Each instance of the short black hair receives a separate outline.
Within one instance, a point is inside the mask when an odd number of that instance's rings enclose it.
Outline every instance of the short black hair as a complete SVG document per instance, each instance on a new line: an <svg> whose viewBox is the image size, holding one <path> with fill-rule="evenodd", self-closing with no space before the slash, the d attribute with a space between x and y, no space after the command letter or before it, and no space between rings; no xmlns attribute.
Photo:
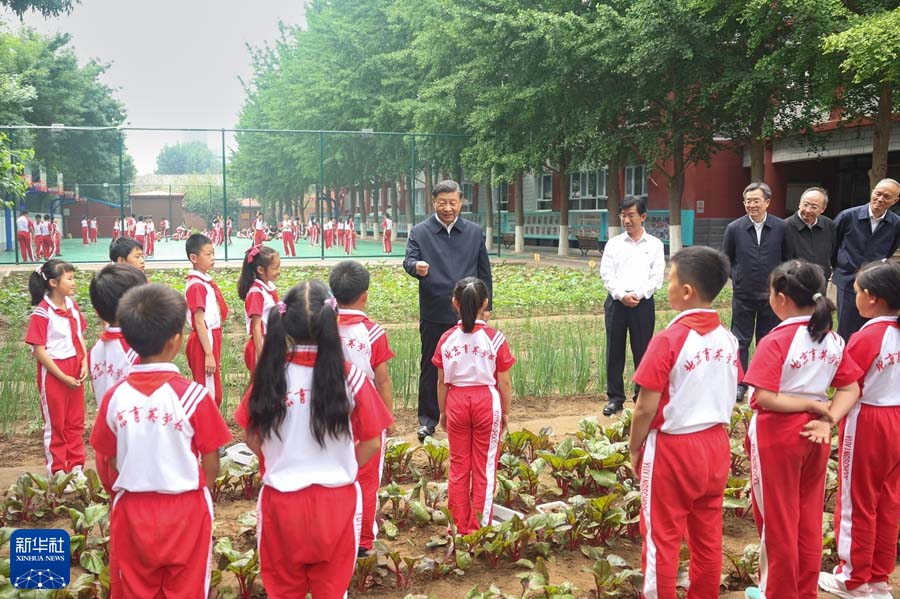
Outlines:
<svg viewBox="0 0 900 599"><path fill-rule="evenodd" d="M619 210L620 213L625 211L633 206L637 207L638 213L640 215L647 214L647 209L646 202L641 198L632 196L628 196L620 203Z"/></svg>
<svg viewBox="0 0 900 599"><path fill-rule="evenodd" d="M705 246L693 246L684 248L673 255L670 262L673 267L677 267L677 277L680 283L691 285L703 301L712 302L726 284L730 275L730 263L726 255L719 251Z"/></svg>
<svg viewBox="0 0 900 599"><path fill-rule="evenodd" d="M185 251L189 260L191 255L199 255L200 252L205 245L211 245L212 243L211 239L202 233L194 233L187 238L185 245Z"/></svg>
<svg viewBox="0 0 900 599"><path fill-rule="evenodd" d="M346 305L352 304L365 292L369 289L370 281L370 274L364 266L357 261L347 260L339 263L332 268L328 280L331 291L339 304Z"/></svg>
<svg viewBox="0 0 900 599"><path fill-rule="evenodd" d="M147 358L159 355L168 341L176 335L183 332L186 319L187 305L183 296L173 289L159 283L150 283L131 288L120 299L116 317L125 339L141 358Z"/></svg>
<svg viewBox="0 0 900 599"><path fill-rule="evenodd" d="M117 323L116 314L120 298L129 289L136 286L146 284L147 280L143 272L130 264L116 263L106 266L92 277L89 287L89 294L91 302L95 310L102 320L110 324Z"/></svg>
<svg viewBox="0 0 900 599"><path fill-rule="evenodd" d="M143 247L135 240L125 236L122 236L115 239L110 243L109 255L111 262L117 262L119 257L125 260L136 247L143 251Z"/></svg>

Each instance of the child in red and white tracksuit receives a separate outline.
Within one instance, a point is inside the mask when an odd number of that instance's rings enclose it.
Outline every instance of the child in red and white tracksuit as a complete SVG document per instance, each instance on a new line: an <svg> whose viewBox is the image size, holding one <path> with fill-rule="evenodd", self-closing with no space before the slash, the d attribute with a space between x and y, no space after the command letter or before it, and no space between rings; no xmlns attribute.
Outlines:
<svg viewBox="0 0 900 599"><path fill-rule="evenodd" d="M29 280L29 290L34 308L25 337L37 362L37 383L40 395L44 428L44 449L48 471L52 474L60 471L81 473L85 459L84 436L84 383L88 372L84 336L86 322L76 302L72 299L75 291L75 270L72 265L57 259L51 259L32 273Z"/></svg>
<svg viewBox="0 0 900 599"><path fill-rule="evenodd" d="M86 217L81 220L82 236L83 245L86 246L90 244L89 235L89 222Z"/></svg>
<svg viewBox="0 0 900 599"><path fill-rule="evenodd" d="M295 243L295 235L293 225L293 221L289 215L285 214L281 226L281 232L284 251L286 256L296 256Z"/></svg>
<svg viewBox="0 0 900 599"><path fill-rule="evenodd" d="M750 404L754 411L748 431L747 449L750 460L752 500L757 527L760 534L760 581L758 589L747 589L747 596L771 599L816 597L822 549L822 522L826 469L830 452L831 426L849 410L858 397L858 380L863 372L844 351L844 341L831 329L834 306L824 295L825 281L821 268L806 262L794 260L781 264L771 275L770 306L782 321L758 345L743 382L755 388ZM827 390L833 386L836 390L829 409Z"/></svg>
<svg viewBox="0 0 900 599"><path fill-rule="evenodd" d="M90 230L90 240L92 244L96 244L98 241L98 225L96 217L91 217L89 226Z"/></svg>
<svg viewBox="0 0 900 599"><path fill-rule="evenodd" d="M869 319L858 332L851 336L845 352L865 371L859 382L861 397L840 426L839 490L834 517L836 547L840 561L833 573L820 573L819 587L840 597L870 596L876 599L892 599L890 577L894 570L897 556L897 533L900 520L900 445L896 442L900 434L900 264L888 261L871 264L862 268L856 278L856 304L862 316Z"/></svg>
<svg viewBox="0 0 900 599"><path fill-rule="evenodd" d="M345 359L361 370L375 387L388 412L392 413L393 407L392 390L388 361L394 356L383 328L368 318L364 311L367 303L370 275L364 266L354 261L343 261L334 267L329 276L329 285L338 303L339 310L338 323L341 342ZM379 454L359 469L358 479L362 492L362 521L360 541L360 554L371 550L379 528L375 517L378 504L378 490L380 486L384 460L384 446L388 431L382 431L382 446Z"/></svg>
<svg viewBox="0 0 900 599"><path fill-rule="evenodd" d="M257 360L261 352L271 311L279 300L275 283L280 274L280 255L274 250L266 245L252 246L245 254L237 289L239 298L244 301L246 329L248 337L244 350L244 363L252 375Z"/></svg>
<svg viewBox="0 0 900 599"><path fill-rule="evenodd" d="M191 329L185 348L188 365L195 381L206 386L217 405L221 405L223 395L221 368L222 327L228 315L228 308L219 288L209 273L215 266L215 248L208 237L200 233L190 235L186 242L186 251L193 267L188 275L185 290Z"/></svg>
<svg viewBox="0 0 900 599"><path fill-rule="evenodd" d="M139 362L139 357L126 341L119 327L116 314L119 300L126 291L147 282L144 272L131 265L118 263L105 266L101 271L93 276L89 290L92 304L97 314L105 324L103 331L88 355L88 365L93 390L98 409L107 391L127 377L133 365ZM107 478L107 461L105 456L97 455L97 469L101 479ZM107 488L111 495L111 488Z"/></svg>
<svg viewBox="0 0 900 599"><path fill-rule="evenodd" d="M722 565L722 503L730 468L730 444L727 428L735 402L734 391L742 373L738 355L738 341L722 324L711 304L729 278L729 264L726 256L710 248L695 245L672 256L668 292L671 307L682 311L664 330L653 337L633 380L641 387L631 426L630 447L632 469L640 478L643 588L642 596L675 599L681 544L685 537L691 555L688 599L718 597Z"/></svg>
<svg viewBox="0 0 900 599"><path fill-rule="evenodd" d="M512 392L509 371L515 362L503 334L486 325L483 317L488 305L488 292L484 282L471 276L458 282L454 289L452 302L462 321L442 335L431 361L438 368L438 398L441 426L449 433L450 459L448 482L448 506L459 534L468 534L491 523L501 433L507 424Z"/></svg>
<svg viewBox="0 0 900 599"><path fill-rule="evenodd" d="M393 222L390 218L387 213L385 213L382 225L383 229L383 251L386 253L392 253L392 248Z"/></svg>
<svg viewBox="0 0 900 599"><path fill-rule="evenodd" d="M177 292L158 284L136 286L124 295L120 304L120 322L126 340L140 354L141 364L133 366L127 378L106 393L98 411L90 443L107 462L106 484L114 493L110 517L110 574L112 591L124 597L208 597L210 579L213 509L209 489L219 470L218 448L228 442L232 435L205 387L182 377L171 360L180 352L187 304Z"/></svg>
<svg viewBox="0 0 900 599"><path fill-rule="evenodd" d="M317 599L344 598L355 568L362 505L360 488L356 481L358 468L376 455L381 444L381 433L393 420L364 372L344 361L337 323L336 302L322 282L313 281L292 287L270 321L265 344L251 387L235 414L235 420L245 429L247 443L259 457L263 486L259 496L257 533L261 574L269 598L305 597L309 591ZM288 351L287 341L297 344Z"/></svg>
<svg viewBox="0 0 900 599"><path fill-rule="evenodd" d="M265 230L265 223L262 217L262 214L258 212L253 224L254 234L253 241L253 245L258 245L262 244L265 239L266 235Z"/></svg>

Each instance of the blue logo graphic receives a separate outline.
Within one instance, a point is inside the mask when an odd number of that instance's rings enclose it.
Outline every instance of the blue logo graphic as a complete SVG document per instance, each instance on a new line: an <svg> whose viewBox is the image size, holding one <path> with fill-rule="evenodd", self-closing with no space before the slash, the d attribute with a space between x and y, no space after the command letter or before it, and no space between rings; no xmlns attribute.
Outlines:
<svg viewBox="0 0 900 599"><path fill-rule="evenodd" d="M10 580L16 589L63 589L70 583L70 537L67 531L59 529L19 529L12 533L10 540Z"/></svg>

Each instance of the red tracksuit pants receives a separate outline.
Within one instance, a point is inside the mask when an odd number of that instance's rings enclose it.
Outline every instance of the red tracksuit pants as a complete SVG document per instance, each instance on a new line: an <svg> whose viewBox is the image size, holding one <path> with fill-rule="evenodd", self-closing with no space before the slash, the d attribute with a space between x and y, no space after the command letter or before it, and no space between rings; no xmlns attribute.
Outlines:
<svg viewBox="0 0 900 599"><path fill-rule="evenodd" d="M356 483L342 487L330 488L315 485L293 492L281 492L265 485L259 494L257 534L262 580L268 597L272 599L289 598L293 599L306 598L308 591L317 599L343 599L350 584L355 567L361 512L360 488Z"/></svg>
<svg viewBox="0 0 900 599"><path fill-rule="evenodd" d="M44 428L43 442L48 470L51 474L61 471L70 472L75 466L83 466L85 462L85 449L83 441L84 427L84 387L69 388L39 363L37 367L37 383L40 394ZM64 373L77 378L81 370L81 361L74 357L54 361Z"/></svg>
<svg viewBox="0 0 900 599"><path fill-rule="evenodd" d="M704 599L718 597L722 567L722 503L730 467L730 445L725 427L718 425L698 432L686 434L665 434L653 429L648 436L642 456L641 477L641 499L642 567L644 574L643 597L671 599L676 598L676 583L682 539L686 538L690 556L690 585L687 595L688 599Z"/></svg>
<svg viewBox="0 0 900 599"><path fill-rule="evenodd" d="M34 251L38 261L42 261L44 258L44 242L43 244L44 236L42 235L34 235Z"/></svg>
<svg viewBox="0 0 900 599"><path fill-rule="evenodd" d="M253 243L254 245L258 245L262 243L265 239L265 231L262 229L255 229Z"/></svg>
<svg viewBox="0 0 900 599"><path fill-rule="evenodd" d="M758 412L752 417L747 439L747 451L750 458L752 501L756 523L760 536L760 590L765 599L815 599L818 595L817 587L822 555L822 520L827 462L830 452L830 444L815 444L800 436L801 429L815 417L805 413L786 413Z"/></svg>
<svg viewBox="0 0 900 599"><path fill-rule="evenodd" d="M285 256L296 256L295 246L293 233L289 231L282 231L282 237L283 245Z"/></svg>
<svg viewBox="0 0 900 599"><path fill-rule="evenodd" d="M96 244L98 240L98 229L96 228L91 228L90 231L90 238L92 243Z"/></svg>
<svg viewBox="0 0 900 599"><path fill-rule="evenodd" d="M383 234L383 249L385 253L392 253L392 231L386 230Z"/></svg>
<svg viewBox="0 0 900 599"><path fill-rule="evenodd" d="M216 372L212 375L207 375L205 369L205 354L195 330L191 332L185 347L186 358L194 381L205 386L215 400L217 406L221 405L223 394L221 374L221 348L222 332L220 328L210 330L211 344L216 363Z"/></svg>
<svg viewBox="0 0 900 599"><path fill-rule="evenodd" d="M114 500L110 520L110 553L111 599L141 599L165 597L183 599L206 599L209 592L211 564L213 506L208 490L204 489L177 494L120 492Z"/></svg>
<svg viewBox="0 0 900 599"><path fill-rule="evenodd" d="M357 481L360 485L362 497L362 503L360 539L359 546L368 550L372 549L374 542L377 537L378 527L376 520L376 515L378 504L378 492L381 482L384 461L386 437L386 431L383 431L381 437L381 447L378 454L374 456L364 465L358 469Z"/></svg>
<svg viewBox="0 0 900 599"><path fill-rule="evenodd" d="M43 238L43 253L46 259L51 259L54 255L54 251L55 247L54 242L52 235L44 235Z"/></svg>
<svg viewBox="0 0 900 599"><path fill-rule="evenodd" d="M450 386L446 401L447 425L450 448L448 486L448 506L459 533L468 534L491 523L502 422L501 400L496 387L482 386L464 387Z"/></svg>
<svg viewBox="0 0 900 599"><path fill-rule="evenodd" d="M841 423L839 492L835 510L834 522L837 549L840 562L835 571L836 577L847 585L847 589L854 589L864 583L887 582L894 569L897 555L898 525L900 521L900 445L897 441L900 430L900 406L879 407L859 403Z"/></svg>
<svg viewBox="0 0 900 599"><path fill-rule="evenodd" d="M20 258L23 261L34 261L34 253L32 249L30 232L25 231L19 231L17 234L18 244L19 242Z"/></svg>
<svg viewBox="0 0 900 599"><path fill-rule="evenodd" d="M82 227L82 237L83 245L88 245L89 243L89 232L88 227Z"/></svg>

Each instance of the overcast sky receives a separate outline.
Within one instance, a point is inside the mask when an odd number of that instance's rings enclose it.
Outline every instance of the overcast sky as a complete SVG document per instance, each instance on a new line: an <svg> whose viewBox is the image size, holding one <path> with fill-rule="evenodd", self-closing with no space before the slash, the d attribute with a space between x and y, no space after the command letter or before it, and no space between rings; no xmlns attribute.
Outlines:
<svg viewBox="0 0 900 599"><path fill-rule="evenodd" d="M112 64L103 78L127 108L127 122L133 127L167 127L226 128L235 126L244 95L238 76L248 80L251 72L247 43L257 46L277 38L279 20L289 25L303 24L303 1L298 0L83 0L70 15L49 19L33 14L26 15L24 22L44 33L66 32L72 35L72 45L81 60L93 58ZM220 133L184 135L176 133L129 132L127 140L128 149L135 160L139 174L153 173L157 153L164 144L189 139L202 139L218 152L220 147ZM7 14L3 21L13 24L15 18Z"/></svg>

